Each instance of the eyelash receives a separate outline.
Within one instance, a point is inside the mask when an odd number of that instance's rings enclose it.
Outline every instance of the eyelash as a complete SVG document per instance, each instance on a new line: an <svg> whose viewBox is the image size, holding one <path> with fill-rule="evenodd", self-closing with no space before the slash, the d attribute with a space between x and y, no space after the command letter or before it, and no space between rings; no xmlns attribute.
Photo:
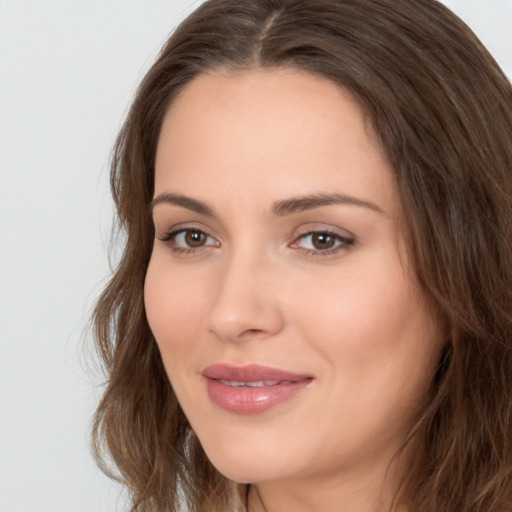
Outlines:
<svg viewBox="0 0 512 512"><path fill-rule="evenodd" d="M203 231L199 229L187 228L180 228L173 231L168 232L165 236L158 239L161 241L170 246L172 251L177 254L181 255L185 255L189 254L194 253L203 249L208 246L203 245L198 247L181 247L177 246L175 241L177 237L181 234L192 233L196 233L205 236L208 240L208 238L212 239L213 238Z"/></svg>
<svg viewBox="0 0 512 512"><path fill-rule="evenodd" d="M299 240L304 240L308 237L312 237L316 235L323 235L332 238L337 243L334 247L322 250L320 249L303 249L304 255L315 257L319 256L323 257L332 255L348 250L355 245L355 239L342 236L334 232L326 230L317 230L315 231L310 231L299 236L291 245L291 247L299 249L298 244ZM170 246L173 252L180 255L186 255L198 252L206 247L213 246L218 247L219 244L202 245L198 247L180 247L176 245L176 239L179 235L189 233L194 233L205 236L208 239L214 239L203 231L198 229L186 228L181 228L176 230L168 232L162 237L159 240Z"/></svg>
<svg viewBox="0 0 512 512"><path fill-rule="evenodd" d="M338 242L334 247L322 250L320 249L304 249L304 253L308 256L318 256L323 257L332 255L348 250L355 245L355 239L353 238L346 237L334 232L326 230L317 230L313 231L310 231L299 236L291 246L296 248L298 240L303 240L309 237L321 235L333 238L335 243Z"/></svg>

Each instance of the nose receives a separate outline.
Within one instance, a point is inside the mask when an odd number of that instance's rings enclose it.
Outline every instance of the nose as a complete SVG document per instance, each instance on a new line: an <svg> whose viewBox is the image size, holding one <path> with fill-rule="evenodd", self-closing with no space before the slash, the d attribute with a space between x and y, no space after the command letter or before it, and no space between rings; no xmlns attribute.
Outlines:
<svg viewBox="0 0 512 512"><path fill-rule="evenodd" d="M236 342L252 339L267 339L280 332L284 326L284 318L280 303L279 282L271 263L261 258L257 258L247 255L234 255L220 263L220 268L215 281L208 318L208 329L220 339L231 342Z"/></svg>

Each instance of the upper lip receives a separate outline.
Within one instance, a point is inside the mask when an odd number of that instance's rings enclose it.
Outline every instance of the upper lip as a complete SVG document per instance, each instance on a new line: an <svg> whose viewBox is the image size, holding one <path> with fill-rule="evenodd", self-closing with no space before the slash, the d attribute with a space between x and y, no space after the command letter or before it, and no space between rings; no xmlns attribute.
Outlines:
<svg viewBox="0 0 512 512"><path fill-rule="evenodd" d="M243 366L237 366L224 363L210 365L202 370L202 375L209 379L234 381L243 382L268 381L289 381L293 382L311 379L313 376L306 374L300 374L280 369L254 364Z"/></svg>

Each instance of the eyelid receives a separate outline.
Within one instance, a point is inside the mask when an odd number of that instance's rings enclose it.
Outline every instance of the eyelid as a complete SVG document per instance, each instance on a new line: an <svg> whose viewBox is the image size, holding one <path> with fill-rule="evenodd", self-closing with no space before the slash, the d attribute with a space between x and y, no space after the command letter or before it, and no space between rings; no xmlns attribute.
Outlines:
<svg viewBox="0 0 512 512"><path fill-rule="evenodd" d="M349 250L354 246L356 239L354 235L348 233L346 234L342 234L331 228L319 227L317 228L310 228L304 231L295 237L293 241L290 245L291 248L302 251L309 256L327 256L332 255ZM300 247L299 242L315 235L326 235L335 239L336 242L334 246L329 248L324 249Z"/></svg>
<svg viewBox="0 0 512 512"><path fill-rule="evenodd" d="M193 225L186 224L184 225L177 225L165 231L164 235L157 236L157 239L170 247L172 251L178 254L182 254L195 253L211 247L219 247L220 243L217 239L209 233L207 229ZM183 245L178 245L176 242L176 238L182 234L188 233L186 232L191 232L200 233L207 237L207 241L202 245L195 247ZM213 239L214 243L210 243Z"/></svg>
<svg viewBox="0 0 512 512"><path fill-rule="evenodd" d="M170 235L174 235L180 232L185 231L194 231L201 232L210 237L217 239L217 237L211 234L211 229L207 226L202 223L198 222L188 222L187 221L174 224L165 222L157 223L155 221L155 236L160 240L162 240ZM160 236L159 233L163 233Z"/></svg>
<svg viewBox="0 0 512 512"><path fill-rule="evenodd" d="M194 232L204 234L208 238L216 240L215 238L207 233L207 232L201 229L190 227L186 227L184 228L171 229L171 230L165 232L164 236L158 237L160 240L165 242L170 240L174 238L178 235L182 233L190 232Z"/></svg>
<svg viewBox="0 0 512 512"><path fill-rule="evenodd" d="M330 223L316 222L310 222L303 224L294 230L293 239L297 240L307 235L318 233L325 233L343 239L352 240L356 241L356 235L346 229L343 229L337 226Z"/></svg>
<svg viewBox="0 0 512 512"><path fill-rule="evenodd" d="M301 227L299 232L294 237L292 242L288 244L288 247L300 251L309 256L326 256L348 251L356 243L356 237L347 231L340 233L340 229L324 225L314 226L309 225ZM196 223L192 224L185 223L176 225L166 230L163 235L157 235L157 239L170 247L173 252L181 255L200 252L213 247L220 247L221 243L216 236L210 235L210 230ZM313 247L302 247L302 241L315 235L325 235L334 239L334 246L323 248ZM197 246L189 245L185 242L176 242L177 237L188 232L192 232L199 233L205 236L207 240L202 244Z"/></svg>

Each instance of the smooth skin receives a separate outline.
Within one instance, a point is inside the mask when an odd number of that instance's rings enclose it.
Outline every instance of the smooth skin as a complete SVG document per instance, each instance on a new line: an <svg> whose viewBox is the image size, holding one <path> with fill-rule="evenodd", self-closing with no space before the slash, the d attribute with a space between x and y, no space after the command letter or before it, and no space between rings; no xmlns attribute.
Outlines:
<svg viewBox="0 0 512 512"><path fill-rule="evenodd" d="M250 512L372 512L387 510L396 482L397 465L388 466L400 447L427 392L439 358L441 343L434 317L410 267L401 227L400 206L391 169L364 114L349 94L332 83L293 69L258 69L241 72L217 72L198 76L181 92L166 114L157 148L154 205L155 241L145 283L145 301L149 323L159 346L168 376L184 411L212 463L228 478L250 484L249 506ZM209 399L202 369L217 362L238 365L258 364L313 376L312 382L296 396L260 414L243 415L223 410Z"/></svg>

